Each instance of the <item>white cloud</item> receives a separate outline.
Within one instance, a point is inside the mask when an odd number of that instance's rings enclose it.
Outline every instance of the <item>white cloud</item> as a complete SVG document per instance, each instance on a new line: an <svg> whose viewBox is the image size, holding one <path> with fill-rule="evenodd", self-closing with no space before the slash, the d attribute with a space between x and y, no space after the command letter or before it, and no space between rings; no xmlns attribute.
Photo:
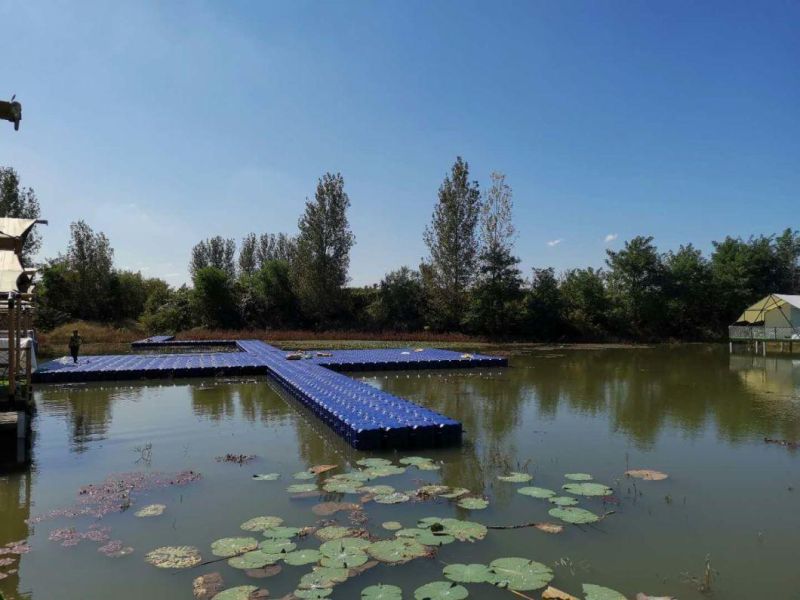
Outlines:
<svg viewBox="0 0 800 600"><path fill-rule="evenodd" d="M614 233L613 233L606 235L604 239L605 243L609 243L616 240L618 238L618 234Z"/></svg>
<svg viewBox="0 0 800 600"><path fill-rule="evenodd" d="M560 244L563 240L564 239L555 239L557 240L552 240L547 242L547 245L551 247L554 247Z"/></svg>

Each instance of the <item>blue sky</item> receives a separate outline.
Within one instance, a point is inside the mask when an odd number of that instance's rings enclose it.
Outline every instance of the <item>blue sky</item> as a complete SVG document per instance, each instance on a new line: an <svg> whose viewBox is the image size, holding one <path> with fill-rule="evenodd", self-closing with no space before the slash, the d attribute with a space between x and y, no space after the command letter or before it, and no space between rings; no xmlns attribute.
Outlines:
<svg viewBox="0 0 800 600"><path fill-rule="evenodd" d="M605 249L637 234L653 235L662 250L690 241L704 249L727 234L747 236L800 226L800 2L763 2L469 2L465 1L349 2L0 2L0 54L5 60L0 66L0 98L16 93L24 104L21 130L0 126L0 164L14 166L38 194L46 219L44 257L65 249L70 221L81 219L110 236L119 265L176 283L186 281L190 246L214 233L239 239L248 232L294 232L304 203L323 171L341 171L352 202L350 221L358 242L352 252L351 275L354 285L376 282L387 271L404 264L415 266L426 253L422 238L441 180L458 154L468 159L473 176L485 185L492 170L503 171L514 190L518 253L525 266L602 266Z"/></svg>

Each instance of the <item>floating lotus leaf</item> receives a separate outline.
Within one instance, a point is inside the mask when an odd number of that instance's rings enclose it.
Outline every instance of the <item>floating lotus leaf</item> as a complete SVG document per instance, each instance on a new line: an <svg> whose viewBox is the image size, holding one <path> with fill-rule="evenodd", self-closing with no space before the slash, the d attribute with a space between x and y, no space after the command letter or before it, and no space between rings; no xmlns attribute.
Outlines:
<svg viewBox="0 0 800 600"><path fill-rule="evenodd" d="M569 473L564 475L565 478L574 481L590 481L594 478L592 475L584 473Z"/></svg>
<svg viewBox="0 0 800 600"><path fill-rule="evenodd" d="M410 500L410 498L408 495L401 492L392 492L394 493L383 495L379 495L374 498L374 501L381 504L394 504L406 502Z"/></svg>
<svg viewBox="0 0 800 600"><path fill-rule="evenodd" d="M559 507L548 510L548 514L565 522L575 524L584 524L593 523L599 521L598 515L582 508L574 507Z"/></svg>
<svg viewBox="0 0 800 600"><path fill-rule="evenodd" d="M498 476L498 479L502 481L514 483L525 483L530 481L534 478L532 476L526 473L516 472L511 472L507 475Z"/></svg>
<svg viewBox="0 0 800 600"><path fill-rule="evenodd" d="M322 516L329 516L341 511L351 511L360 509L361 505L353 503L329 502L324 502L314 506L311 510L315 515Z"/></svg>
<svg viewBox="0 0 800 600"><path fill-rule="evenodd" d="M212 555L223 557L228 557L254 550L258 547L258 540L251 537L231 537L217 540L211 544Z"/></svg>
<svg viewBox="0 0 800 600"><path fill-rule="evenodd" d="M294 473L293 478L297 480L309 480L314 478L315 474L308 471L301 471L301 472Z"/></svg>
<svg viewBox="0 0 800 600"><path fill-rule="evenodd" d="M462 586L450 581L438 581L423 585L415 590L414 595L415 600L463 600L469 596L468 590Z"/></svg>
<svg viewBox="0 0 800 600"><path fill-rule="evenodd" d="M461 499L456 503L459 507L470 510L481 510L486 508L489 506L489 502L482 498L467 497Z"/></svg>
<svg viewBox="0 0 800 600"><path fill-rule="evenodd" d="M257 569L273 564L276 562L273 557L260 550L253 550L240 555L231 557L228 561L228 563L231 567L244 570Z"/></svg>
<svg viewBox="0 0 800 600"><path fill-rule="evenodd" d="M424 545L431 546L442 546L454 542L456 538L442 531L435 532L428 528L408 528L399 530L395 534L396 537L409 538L415 539Z"/></svg>
<svg viewBox="0 0 800 600"><path fill-rule="evenodd" d="M659 471L647 469L637 469L633 470L629 470L625 472L625 476L651 481L660 481L668 478L667 474Z"/></svg>
<svg viewBox="0 0 800 600"><path fill-rule="evenodd" d="M401 464L416 466L416 465L426 463L432 463L433 459L425 457L413 456L401 458L398 462Z"/></svg>
<svg viewBox="0 0 800 600"><path fill-rule="evenodd" d="M406 468L393 465L386 465L388 466L375 467L369 468L366 472L369 477L373 478L380 477L384 477L403 474L406 472Z"/></svg>
<svg viewBox="0 0 800 600"><path fill-rule="evenodd" d="M259 592L259 588L251 585L243 585L226 589L212 597L212 600L249 600L256 597L257 592ZM259 597L267 597L263 595Z"/></svg>
<svg viewBox="0 0 800 600"><path fill-rule="evenodd" d="M614 492L612 489L602 484L584 482L582 483L572 483L562 486L562 489L572 494L586 496L605 496L610 495Z"/></svg>
<svg viewBox="0 0 800 600"><path fill-rule="evenodd" d="M578 504L578 500L572 497L568 496L556 496L548 499L549 502L558 506L574 506Z"/></svg>
<svg viewBox="0 0 800 600"><path fill-rule="evenodd" d="M337 539L348 536L351 532L349 528L338 526L327 526L319 529L314 533L320 540L327 541Z"/></svg>
<svg viewBox="0 0 800 600"><path fill-rule="evenodd" d="M443 498L452 499L458 498L471 492L467 488L463 488L457 487L459 488L451 488L450 492L441 494L439 495Z"/></svg>
<svg viewBox="0 0 800 600"><path fill-rule="evenodd" d="M268 565L264 567L257 569L250 569L245 571L245 573L248 577L257 578L265 578L274 576L278 574L282 571L282 566L275 564L273 565Z"/></svg>
<svg viewBox="0 0 800 600"><path fill-rule="evenodd" d="M318 487L314 484L293 484L288 486L286 491L290 493L301 493L317 491Z"/></svg>
<svg viewBox="0 0 800 600"><path fill-rule="evenodd" d="M147 553L145 557L145 561L159 568L182 568L193 567L200 563L202 559L197 548L190 546L165 546L153 550Z"/></svg>
<svg viewBox="0 0 800 600"><path fill-rule="evenodd" d="M402 600L402 589L396 586L383 584L378 584L363 589L361 593L361 600Z"/></svg>
<svg viewBox="0 0 800 600"><path fill-rule="evenodd" d="M358 462L355 463L361 466L370 468L373 467L382 467L391 465L393 463L391 461L383 458L367 458L356 461Z"/></svg>
<svg viewBox="0 0 800 600"><path fill-rule="evenodd" d="M291 597L295 598L317 600L328 597L332 594L332 589L328 588L320 588L316 589L311 589L305 590L299 589L294 591Z"/></svg>
<svg viewBox="0 0 800 600"><path fill-rule="evenodd" d="M542 600L579 600L578 598L559 589L552 586L548 586L542 593Z"/></svg>
<svg viewBox="0 0 800 600"><path fill-rule="evenodd" d="M259 544L259 550L268 554L278 554L291 552L296 549L296 544L288 539L282 538L275 538L273 539L266 539Z"/></svg>
<svg viewBox="0 0 800 600"><path fill-rule="evenodd" d="M432 462L423 462L415 465L417 469L425 471L433 471L440 470L441 467L439 465Z"/></svg>
<svg viewBox="0 0 800 600"><path fill-rule="evenodd" d="M557 492L544 488L532 486L524 487L517 489L517 493L524 495L536 498L546 499L555 496Z"/></svg>
<svg viewBox="0 0 800 600"><path fill-rule="evenodd" d="M620 593L610 588L592 584L583 584L582 587L586 600L626 600L626 597Z"/></svg>
<svg viewBox="0 0 800 600"><path fill-rule="evenodd" d="M562 525L546 522L534 524L535 528L546 533L553 534L559 533L563 531L563 527Z"/></svg>
<svg viewBox="0 0 800 600"><path fill-rule="evenodd" d="M324 543L320 547L320 552L323 556L321 563L323 567L346 568L350 568L362 565L367 562L368 558L363 549L371 544L367 541L359 538L343 538Z"/></svg>
<svg viewBox="0 0 800 600"><path fill-rule="evenodd" d="M417 493L419 494L431 496L437 496L449 492L450 490L449 486L443 485L426 485L417 489Z"/></svg>
<svg viewBox="0 0 800 600"><path fill-rule="evenodd" d="M390 531L395 531L399 530L403 528L402 524L396 521L388 521L383 523L382 522L382 527Z"/></svg>
<svg viewBox="0 0 800 600"><path fill-rule="evenodd" d="M166 505L162 504L153 504L145 506L138 511L134 513L136 517L149 517L158 516L162 515L165 509L166 509Z"/></svg>
<svg viewBox="0 0 800 600"><path fill-rule="evenodd" d="M258 516L260 517L255 517L246 521L240 525L240 529L247 531L261 531L282 525L284 519L274 516Z"/></svg>
<svg viewBox="0 0 800 600"><path fill-rule="evenodd" d="M195 578L192 583L194 598L198 600L209 600L215 595L221 591L224 585L223 578L219 572L213 572Z"/></svg>
<svg viewBox="0 0 800 600"><path fill-rule="evenodd" d="M492 574L491 582L498 587L510 589L516 591L526 591L539 589L544 587L553 579L554 575L551 569L542 563L523 558L502 558L492 561L489 566Z"/></svg>
<svg viewBox="0 0 800 600"><path fill-rule="evenodd" d="M400 538L393 540L385 540L372 543L366 549L370 556L379 561L394 564L404 563L409 561L426 555L427 551L426 547L414 539L408 538Z"/></svg>
<svg viewBox="0 0 800 600"><path fill-rule="evenodd" d="M443 527L443 533L453 536L457 540L462 541L468 541L472 542L484 539L488 532L487 527L479 523L449 518L439 521Z"/></svg>
<svg viewBox="0 0 800 600"><path fill-rule="evenodd" d="M361 481L363 482L368 481L373 478L370 473L364 470L356 470L345 473L334 475L327 479L326 482L335 481Z"/></svg>
<svg viewBox="0 0 800 600"><path fill-rule="evenodd" d="M254 474L252 477L253 480L262 481L275 481L281 476L277 473L268 473L266 474Z"/></svg>
<svg viewBox="0 0 800 600"><path fill-rule="evenodd" d="M333 587L337 583L344 582L348 576L348 570L344 568L319 567L315 569L310 573L305 574L301 579L298 587L301 589L324 589Z"/></svg>
<svg viewBox="0 0 800 600"><path fill-rule="evenodd" d="M284 557L284 562L289 565L298 566L317 563L322 557L321 553L315 549L303 549L288 553Z"/></svg>
<svg viewBox="0 0 800 600"><path fill-rule="evenodd" d="M395 492L395 488L391 486L387 485L376 485L374 486L366 486L359 489L359 492L363 493L367 493L377 495L386 495L391 494Z"/></svg>
<svg viewBox="0 0 800 600"><path fill-rule="evenodd" d="M490 581L493 575L488 566L483 564L459 564L457 563L446 566L443 571L444 576L452 581L463 583L484 583Z"/></svg>
<svg viewBox="0 0 800 600"><path fill-rule="evenodd" d="M263 537L273 539L278 538L289 539L295 537L300 533L301 529L296 527L278 526L263 531Z"/></svg>
<svg viewBox="0 0 800 600"><path fill-rule="evenodd" d="M361 493L363 485L363 483L359 481L338 481L324 484L322 489L328 492L333 493L352 494Z"/></svg>

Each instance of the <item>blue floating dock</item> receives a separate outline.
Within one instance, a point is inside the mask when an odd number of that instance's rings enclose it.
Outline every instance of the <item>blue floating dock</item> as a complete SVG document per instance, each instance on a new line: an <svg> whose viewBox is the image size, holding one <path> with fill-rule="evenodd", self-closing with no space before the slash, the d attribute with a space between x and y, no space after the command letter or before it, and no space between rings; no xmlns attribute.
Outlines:
<svg viewBox="0 0 800 600"><path fill-rule="evenodd" d="M81 357L76 365L67 357L42 364L33 375L33 382L54 383L166 378L250 375L268 375L353 446L359 449L425 447L460 443L462 434L462 424L445 416L346 376L337 371L494 367L508 366L505 358L433 349L395 349L323 351L306 353L301 360L287 360L287 353L258 340L177 341L168 336L157 336L131 344L136 349L215 346L230 346L232 351L94 356Z"/></svg>

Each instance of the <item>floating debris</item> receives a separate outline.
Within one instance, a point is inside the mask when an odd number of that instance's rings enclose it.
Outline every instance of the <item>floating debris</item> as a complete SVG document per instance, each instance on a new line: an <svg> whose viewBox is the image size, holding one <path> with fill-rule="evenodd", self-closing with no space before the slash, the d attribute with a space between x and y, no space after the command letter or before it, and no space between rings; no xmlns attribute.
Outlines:
<svg viewBox="0 0 800 600"><path fill-rule="evenodd" d="M354 503L332 502L323 502L312 507L312 512L318 516L329 516L342 511L352 511L361 509L361 505Z"/></svg>
<svg viewBox="0 0 800 600"><path fill-rule="evenodd" d="M629 470L625 472L625 476L651 481L660 481L668 478L667 474L656 470L644 469L637 469L633 470Z"/></svg>
<svg viewBox="0 0 800 600"><path fill-rule="evenodd" d="M158 516L162 515L165 509L166 509L166 505L162 504L152 504L146 506L139 510L134 513L136 517L140 517L141 518Z"/></svg>
<svg viewBox="0 0 800 600"><path fill-rule="evenodd" d="M193 591L193 595L196 600L210 600L223 589L224 585L223 578L219 572L213 572L195 578L192 583Z"/></svg>
<svg viewBox="0 0 800 600"><path fill-rule="evenodd" d="M559 589L552 586L548 586L542 593L542 600L579 600L578 598L567 593Z"/></svg>
<svg viewBox="0 0 800 600"><path fill-rule="evenodd" d="M98 552L99 552L109 557L116 558L132 554L134 550L131 546L124 546L122 540L112 540L102 546L98 547Z"/></svg>
<svg viewBox="0 0 800 600"><path fill-rule="evenodd" d="M255 460L256 456L255 455L233 454L228 453L228 454L221 456L214 457L217 462L232 463L237 464L241 466Z"/></svg>
<svg viewBox="0 0 800 600"><path fill-rule="evenodd" d="M268 473L266 474L255 474L252 476L253 480L262 481L274 481L279 479L280 475L277 473Z"/></svg>

